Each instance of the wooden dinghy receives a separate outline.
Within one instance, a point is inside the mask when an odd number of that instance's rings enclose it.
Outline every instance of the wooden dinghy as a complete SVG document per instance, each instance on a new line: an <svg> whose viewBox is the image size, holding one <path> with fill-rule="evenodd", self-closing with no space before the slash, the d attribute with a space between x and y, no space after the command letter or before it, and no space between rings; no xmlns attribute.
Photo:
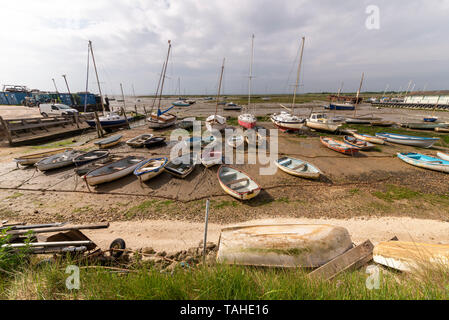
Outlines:
<svg viewBox="0 0 449 320"><path fill-rule="evenodd" d="M360 139L358 139L352 136L344 136L343 141L344 139L344 142L352 146L357 148L362 151L365 151L370 150L374 148L374 144L371 143Z"/></svg>
<svg viewBox="0 0 449 320"><path fill-rule="evenodd" d="M123 136L121 135L115 135L99 141L93 143L102 149L111 147L117 145L121 140Z"/></svg>
<svg viewBox="0 0 449 320"><path fill-rule="evenodd" d="M397 155L400 159L409 164L419 167L436 171L444 172L449 173L449 161L417 153L398 153Z"/></svg>
<svg viewBox="0 0 449 320"><path fill-rule="evenodd" d="M217 259L220 263L270 267L313 268L320 267L353 247L349 233L345 228L341 227L326 225L280 224L273 224L269 225L254 225L233 227L222 229L219 244L219 249Z"/></svg>
<svg viewBox="0 0 449 320"><path fill-rule="evenodd" d="M437 153L437 157L438 157L444 160L449 161L449 154L444 153L440 152Z"/></svg>
<svg viewBox="0 0 449 320"><path fill-rule="evenodd" d="M245 140L243 136L244 135L236 135L229 137L226 141L227 145L231 147L236 149L240 147L245 144Z"/></svg>
<svg viewBox="0 0 449 320"><path fill-rule="evenodd" d="M166 137L152 137L144 142L144 146L149 149L155 147L160 146L165 144Z"/></svg>
<svg viewBox="0 0 449 320"><path fill-rule="evenodd" d="M373 136L367 134L363 134L354 132L352 134L355 138L372 143L384 145L382 144L385 144L386 138L382 138Z"/></svg>
<svg viewBox="0 0 449 320"><path fill-rule="evenodd" d="M218 171L217 174L220 185L226 193L240 200L248 200L253 198L257 196L260 192L261 188L257 182L256 182L245 173L244 172L228 166L221 166Z"/></svg>
<svg viewBox="0 0 449 320"><path fill-rule="evenodd" d="M381 138L385 138L387 140L386 141L398 144L413 146L417 147L428 148L432 147L432 145L438 141L439 141L439 138L433 138L414 136L405 135L389 133L376 133L376 136Z"/></svg>
<svg viewBox="0 0 449 320"><path fill-rule="evenodd" d="M178 178L182 179L188 176L194 169L198 161L197 153L192 152L191 153L183 155L174 159L167 163L165 168L169 173Z"/></svg>
<svg viewBox="0 0 449 320"><path fill-rule="evenodd" d="M196 120L196 118L194 117L188 117L190 118L185 118L180 121L178 125L180 129L181 128L184 129L188 129L193 128L193 125Z"/></svg>
<svg viewBox="0 0 449 320"><path fill-rule="evenodd" d="M201 163L207 168L209 168L215 165L222 164L223 162L223 155L221 151L216 151L212 149L208 148L205 148L201 155Z"/></svg>
<svg viewBox="0 0 449 320"><path fill-rule="evenodd" d="M152 134L143 134L126 141L126 144L134 148L140 148L144 146L145 141L149 140L150 139L155 135Z"/></svg>
<svg viewBox="0 0 449 320"><path fill-rule="evenodd" d="M107 164L118 161L124 158L123 156L117 155L111 155L111 153L108 157L102 158L97 160L78 167L74 169L75 173L79 176L83 176L89 172L93 170L101 167Z"/></svg>
<svg viewBox="0 0 449 320"><path fill-rule="evenodd" d="M336 140L332 138L325 137L321 137L320 139L323 145L324 145L330 149L334 150L334 151L342 153L346 155L353 155L358 153L359 149L340 141Z"/></svg>
<svg viewBox="0 0 449 320"><path fill-rule="evenodd" d="M136 175L142 183L143 182L149 180L157 176L163 172L165 167L168 162L168 158L167 157L164 157L160 158L156 158L145 161L138 166L134 171L134 175Z"/></svg>
<svg viewBox="0 0 449 320"><path fill-rule="evenodd" d="M150 129L160 129L169 127L175 125L177 120L177 116L173 114L168 113L160 114L159 116L155 113L153 113L148 119L147 117L148 124Z"/></svg>
<svg viewBox="0 0 449 320"><path fill-rule="evenodd" d="M305 161L287 156L279 159L275 161L275 164L283 171L289 174L300 177L310 179L317 179L321 176L321 171L313 165Z"/></svg>
<svg viewBox="0 0 449 320"><path fill-rule="evenodd" d="M46 171L60 168L68 166L73 164L73 160L84 153L84 152L76 150L70 150L45 158L41 160L35 164L38 170L42 171Z"/></svg>
<svg viewBox="0 0 449 320"><path fill-rule="evenodd" d="M94 162L107 157L109 156L109 151L107 150L94 150L89 152L88 152L77 157L73 159L73 163L78 167L82 166L91 162Z"/></svg>
<svg viewBox="0 0 449 320"><path fill-rule="evenodd" d="M375 246L373 252L373 260L377 263L384 265L388 267L407 272L412 272L422 268L433 268L437 269L442 268L447 269L449 266L449 245L420 243L414 242L390 241L388 242L382 242Z"/></svg>
<svg viewBox="0 0 449 320"><path fill-rule="evenodd" d="M72 148L61 148L63 149L59 149L43 152L27 155L22 156L14 159L17 165L24 165L22 166L29 165L33 165L45 158L58 154L73 150Z"/></svg>
<svg viewBox="0 0 449 320"><path fill-rule="evenodd" d="M118 161L107 164L99 168L93 170L87 173L84 178L87 183L92 186L116 180L121 178L132 173L135 169L140 163L146 159L144 157L136 156L129 156Z"/></svg>

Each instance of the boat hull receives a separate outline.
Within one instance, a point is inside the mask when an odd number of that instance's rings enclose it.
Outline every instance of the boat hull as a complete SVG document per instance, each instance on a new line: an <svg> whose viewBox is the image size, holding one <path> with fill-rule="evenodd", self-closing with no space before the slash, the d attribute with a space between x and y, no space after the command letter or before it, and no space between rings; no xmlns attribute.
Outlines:
<svg viewBox="0 0 449 320"><path fill-rule="evenodd" d="M134 148L142 148L144 145L145 141L150 139L154 137L153 136L152 134L141 134L143 135L138 136L127 141L126 142L127 145Z"/></svg>
<svg viewBox="0 0 449 320"><path fill-rule="evenodd" d="M406 153L408 154L401 153L396 154L400 159L409 164L418 167L431 170L449 173L449 161L443 160L436 158L423 155L415 153Z"/></svg>
<svg viewBox="0 0 449 320"><path fill-rule="evenodd" d="M277 224L272 225L254 225L226 228L222 230L220 239L217 259L219 263L271 267L288 267L295 268L299 267L310 268L320 267L353 247L351 239L348 232L345 228L326 225Z"/></svg>
<svg viewBox="0 0 449 320"><path fill-rule="evenodd" d="M279 129L282 130L287 131L298 131L304 128L304 122L302 121L291 122L281 121L271 118L272 123Z"/></svg>
<svg viewBox="0 0 449 320"><path fill-rule="evenodd" d="M74 159L73 160L74 164L78 167L85 165L89 163L98 161L105 158L109 157L109 151L105 150L96 150L87 153ZM97 154L94 158L86 159L87 156L92 153Z"/></svg>
<svg viewBox="0 0 449 320"><path fill-rule="evenodd" d="M137 164L131 165L121 170L112 172L113 173L98 175L89 175L91 174L95 171L99 170L104 167L93 170L87 173L84 177L85 181L91 186L93 186L113 181L124 177L130 174L132 174L135 169L140 165L143 160L144 162L144 158L138 159L140 158L136 158L136 159L141 161L136 161L136 163ZM112 164L109 164L105 166L109 166Z"/></svg>
<svg viewBox="0 0 449 320"><path fill-rule="evenodd" d="M382 145L385 144L385 139L384 139L377 137L365 135L357 134L358 133L353 133L353 136L358 139L363 140L368 142Z"/></svg>
<svg viewBox="0 0 449 320"><path fill-rule="evenodd" d="M312 129L323 131L334 132L338 130L341 126L340 124L334 124L322 123L310 121L307 120L306 123L307 127L311 128Z"/></svg>
<svg viewBox="0 0 449 320"><path fill-rule="evenodd" d="M239 125L243 127L244 128L249 129L253 129L256 125L256 121L251 122L242 120L239 119L238 121Z"/></svg>
<svg viewBox="0 0 449 320"><path fill-rule="evenodd" d="M449 161L449 154L444 153L440 152L438 152L437 155L438 157L444 160Z"/></svg>
<svg viewBox="0 0 449 320"><path fill-rule="evenodd" d="M426 138L422 137L408 136L396 134L383 133L379 133L375 136L382 138L386 138L386 141L389 142L399 144L412 146L424 148L429 148L433 146L439 139L437 138Z"/></svg>
<svg viewBox="0 0 449 320"><path fill-rule="evenodd" d="M352 156L358 153L359 149L353 147L343 142L338 141L333 139L321 137L320 139L323 145L324 145L330 149L343 154Z"/></svg>
<svg viewBox="0 0 449 320"><path fill-rule="evenodd" d="M154 158L156 159L151 159L144 162L139 165L134 171L134 175L135 175L139 178L140 182L144 182L149 180L159 175L163 172L165 171L165 166L168 162L168 158ZM161 166L150 171L148 171L142 172L138 170L143 167L148 163L155 160L158 161L163 161L163 163Z"/></svg>
<svg viewBox="0 0 449 320"><path fill-rule="evenodd" d="M250 177L245 173L239 170L225 166L221 166L217 173L219 183L222 188L226 193L235 198L241 200L249 200L257 196L261 192L261 187ZM248 185L254 185L254 187L249 190L245 190L241 189L237 186L237 188L234 183L231 187L229 184L229 181L224 181L222 173L225 170L230 170L230 172L235 174L236 178L238 176L245 179Z"/></svg>
<svg viewBox="0 0 449 320"><path fill-rule="evenodd" d="M339 111L346 110L355 110L355 106L353 105L349 105L333 104L331 103L328 108L330 109L328 110L335 110Z"/></svg>
<svg viewBox="0 0 449 320"><path fill-rule="evenodd" d="M320 175L322 174L320 170L313 165L307 162L302 160L289 157L285 157L285 158L278 159L275 163L277 167L288 174L303 178L310 179L319 179ZM283 162L290 160L291 160L291 164L295 165L294 166L301 164L301 163L307 165L310 169L310 167L314 169L312 170L303 171L299 170L294 170L295 166L294 168L289 167L290 163L288 165Z"/></svg>
<svg viewBox="0 0 449 320"><path fill-rule="evenodd" d="M345 143L354 147L357 148L362 151L366 151L370 150L374 148L374 145L366 141L358 139L354 137L348 136L344 136L343 140L344 140Z"/></svg>
<svg viewBox="0 0 449 320"><path fill-rule="evenodd" d="M61 148L63 149L58 149L50 151L39 153L29 155L13 159L19 165L27 166L29 165L33 165L43 159L60 153L65 153L63 152L74 150L71 148Z"/></svg>

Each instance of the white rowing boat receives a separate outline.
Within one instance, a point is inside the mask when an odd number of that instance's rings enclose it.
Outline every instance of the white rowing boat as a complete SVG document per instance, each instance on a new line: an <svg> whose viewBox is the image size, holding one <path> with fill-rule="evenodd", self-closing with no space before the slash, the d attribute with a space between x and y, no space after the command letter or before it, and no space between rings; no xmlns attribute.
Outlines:
<svg viewBox="0 0 449 320"><path fill-rule="evenodd" d="M21 156L17 158L13 159L17 164L18 165L33 165L45 158L68 151L73 150L72 148L61 148L63 149L59 149L43 152L27 155Z"/></svg>
<svg viewBox="0 0 449 320"><path fill-rule="evenodd" d="M136 156L130 156L125 158L118 161L107 164L99 168L93 170L87 173L84 178L87 183L92 186L104 183L113 181L121 178L132 173L145 159L144 157Z"/></svg>
<svg viewBox="0 0 449 320"><path fill-rule="evenodd" d="M257 182L256 182L245 173L244 172L228 166L221 166L217 173L219 182L224 191L230 195L240 200L247 200L251 199L255 197L260 193L261 189Z"/></svg>
<svg viewBox="0 0 449 320"><path fill-rule="evenodd" d="M163 172L165 167L168 162L168 158L166 157L161 157L163 158L158 158L150 159L141 163L134 171L134 175L138 177L141 182L144 182L153 178L157 176Z"/></svg>
<svg viewBox="0 0 449 320"><path fill-rule="evenodd" d="M61 153L45 158L41 160L35 164L38 170L42 171L46 171L60 168L72 165L74 164L73 160L81 155L86 153L81 151L75 150L71 150Z"/></svg>
<svg viewBox="0 0 449 320"><path fill-rule="evenodd" d="M293 158L288 156L279 159L275 161L275 165L283 171L289 174L300 177L310 179L318 179L322 173L318 168L311 164L303 160Z"/></svg>

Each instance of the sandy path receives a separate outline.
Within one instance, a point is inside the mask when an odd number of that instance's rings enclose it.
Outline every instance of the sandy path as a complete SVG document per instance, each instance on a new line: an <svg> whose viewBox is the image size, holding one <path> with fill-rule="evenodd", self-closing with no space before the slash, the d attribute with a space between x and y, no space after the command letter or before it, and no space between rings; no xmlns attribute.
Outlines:
<svg viewBox="0 0 449 320"><path fill-rule="evenodd" d="M152 247L156 250L174 251L181 250L196 246L203 238L204 227L203 223L194 223L179 221L149 220L144 221L112 222L109 229L84 232L102 248L107 248L115 238L123 238L126 242L128 248L135 249L145 247ZM274 222L283 223L328 224L337 225L347 228L354 242L359 243L369 238L374 243L390 239L395 236L404 241L412 241L444 244L449 242L449 222L443 222L431 220L404 218L391 218L357 219L340 220L334 219L277 219L257 220L246 223L266 224ZM209 224L208 241L218 242L220 231L226 225Z"/></svg>

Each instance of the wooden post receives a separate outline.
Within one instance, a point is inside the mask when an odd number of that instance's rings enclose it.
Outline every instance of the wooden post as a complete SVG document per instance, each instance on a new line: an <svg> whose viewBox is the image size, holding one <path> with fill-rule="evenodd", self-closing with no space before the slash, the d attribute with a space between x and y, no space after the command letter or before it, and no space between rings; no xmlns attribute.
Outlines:
<svg viewBox="0 0 449 320"><path fill-rule="evenodd" d="M138 114L137 109L137 105L135 105L135 108L136 118Z"/></svg>
<svg viewBox="0 0 449 320"><path fill-rule="evenodd" d="M144 112L145 113L145 117L147 117L147 111L145 107L146 106L143 106Z"/></svg>
<svg viewBox="0 0 449 320"><path fill-rule="evenodd" d="M7 138L10 145L12 145L12 139L8 124L7 123L0 115L0 120L2 124L4 129L5 135Z"/></svg>
<svg viewBox="0 0 449 320"><path fill-rule="evenodd" d="M100 122L99 119L97 111L94 112L95 117L97 133L98 137L101 138L104 136L102 127Z"/></svg>
<svg viewBox="0 0 449 320"><path fill-rule="evenodd" d="M79 123L79 115L78 113L74 113L74 117L75 123L78 129L80 128Z"/></svg>
<svg viewBox="0 0 449 320"><path fill-rule="evenodd" d="M206 262L206 254L207 240L208 224L209 212L210 204L210 200L208 199L206 203L206 207L205 222L205 226L203 244L203 264L207 263Z"/></svg>
<svg viewBox="0 0 449 320"><path fill-rule="evenodd" d="M123 107L121 109L123 114L125 118L126 123L129 129L131 129L130 126L126 113Z"/></svg>

